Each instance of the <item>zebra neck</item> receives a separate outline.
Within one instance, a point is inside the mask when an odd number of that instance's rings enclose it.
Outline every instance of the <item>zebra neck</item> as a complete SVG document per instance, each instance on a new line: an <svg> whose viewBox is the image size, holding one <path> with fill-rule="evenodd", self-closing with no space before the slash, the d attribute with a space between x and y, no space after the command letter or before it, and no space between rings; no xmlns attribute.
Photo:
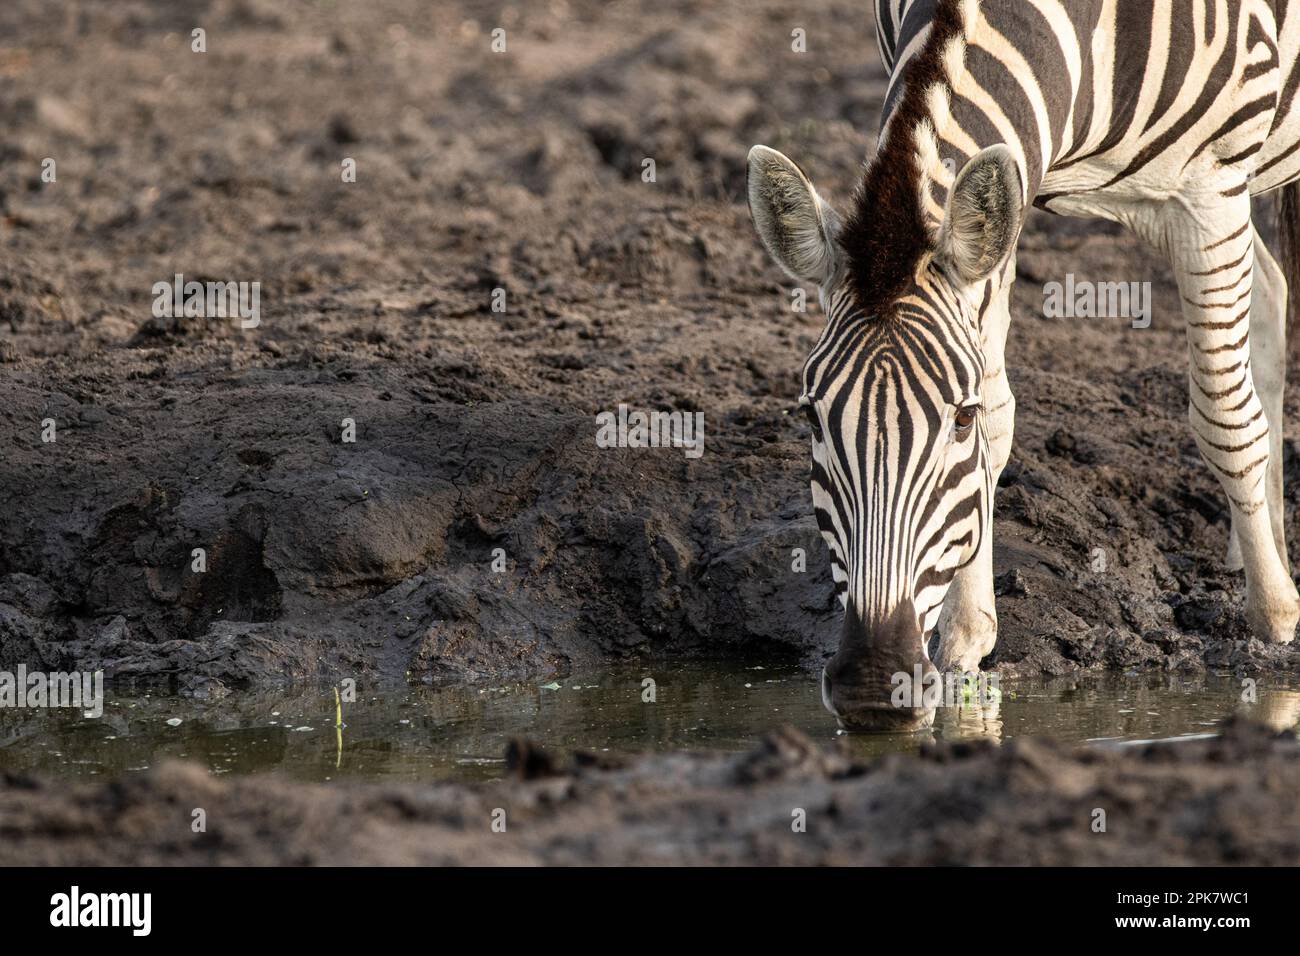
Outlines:
<svg viewBox="0 0 1300 956"><path fill-rule="evenodd" d="M1039 77L1065 73L1059 63L1026 61L1005 37L1040 33L1050 25L1029 20L1040 16L1032 3L981 6L980 0L879 0L882 5L898 4L900 15L896 39L897 64L893 68L877 154L868 165L840 235L849 262L848 277L860 306L869 314L886 314L905 292L924 257L932 251L952 183L964 164L983 148L1004 143L1018 160L1026 209L1035 196L1052 156L1053 120L1070 114L1072 94L1067 77L1042 81Z"/></svg>
<svg viewBox="0 0 1300 956"><path fill-rule="evenodd" d="M939 161L936 130L943 131L951 100L949 74L961 69L968 34L979 12L973 0L918 0L905 12L899 39L908 53L895 69L897 93L888 107L875 157L869 162L838 238L846 254L848 281L859 309L872 316L888 315L910 287L921 260L934 249L935 229L942 215L936 216L929 202L936 165ZM941 182L945 201L948 180Z"/></svg>

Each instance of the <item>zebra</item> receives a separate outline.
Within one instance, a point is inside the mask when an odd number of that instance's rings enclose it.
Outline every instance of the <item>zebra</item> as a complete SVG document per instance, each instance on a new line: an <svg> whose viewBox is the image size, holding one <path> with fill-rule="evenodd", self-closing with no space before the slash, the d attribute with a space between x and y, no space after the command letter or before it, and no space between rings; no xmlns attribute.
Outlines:
<svg viewBox="0 0 1300 956"><path fill-rule="evenodd" d="M1176 275L1189 350L1189 419L1199 450L1230 501L1229 567L1245 571L1247 617L1254 634L1276 643L1292 641L1300 611L1285 544L1282 502L1282 401L1286 367L1286 290L1300 271L1300 106L1300 0L877 0L877 39L889 76L878 143L844 215L820 196L798 164L760 144L748 156L747 197L754 226L769 255L796 281L817 286L826 324L803 367L800 406L812 425L812 502L844 613L838 648L822 670L822 702L848 730L915 730L933 723L933 707L890 705L897 676L975 673L997 640L991 537L994 488L1010 453L1015 405L1003 360L1017 240L1029 204L1062 215L1102 217L1122 224L1167 257ZM1255 231L1250 198L1279 189L1284 272ZM932 662L927 649L936 626L941 640Z"/></svg>

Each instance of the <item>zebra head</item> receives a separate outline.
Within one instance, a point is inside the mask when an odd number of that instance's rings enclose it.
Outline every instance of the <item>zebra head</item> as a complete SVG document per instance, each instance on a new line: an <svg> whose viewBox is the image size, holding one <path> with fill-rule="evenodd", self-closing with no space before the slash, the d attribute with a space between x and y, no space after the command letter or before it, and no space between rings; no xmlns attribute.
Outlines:
<svg viewBox="0 0 1300 956"><path fill-rule="evenodd" d="M867 307L847 228L798 167L775 150L756 145L749 154L748 197L753 222L769 254L797 281L817 285L827 324L804 366L800 405L812 428L812 504L829 550L835 587L845 611L838 650L823 670L822 701L846 729L915 730L930 725L935 711L916 696L902 706L892 696L900 673L933 687L938 676L926 649L955 573L973 559L990 525L994 479L981 411L984 365L978 316L990 293L990 281L1014 246L1022 205L1014 161L1003 146L977 153L956 177L946 198L944 217L907 265L896 292L882 305L878 296ZM878 249L890 236L875 234ZM859 200L858 221L868 208Z"/></svg>

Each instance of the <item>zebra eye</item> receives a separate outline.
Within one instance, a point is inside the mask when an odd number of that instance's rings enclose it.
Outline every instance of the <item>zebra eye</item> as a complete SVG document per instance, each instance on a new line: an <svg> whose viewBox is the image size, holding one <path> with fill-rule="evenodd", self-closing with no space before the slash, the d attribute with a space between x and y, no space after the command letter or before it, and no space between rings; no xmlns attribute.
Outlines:
<svg viewBox="0 0 1300 956"><path fill-rule="evenodd" d="M969 431L975 422L977 411L977 406L963 406L956 411L955 422L956 429L959 434L963 435Z"/></svg>

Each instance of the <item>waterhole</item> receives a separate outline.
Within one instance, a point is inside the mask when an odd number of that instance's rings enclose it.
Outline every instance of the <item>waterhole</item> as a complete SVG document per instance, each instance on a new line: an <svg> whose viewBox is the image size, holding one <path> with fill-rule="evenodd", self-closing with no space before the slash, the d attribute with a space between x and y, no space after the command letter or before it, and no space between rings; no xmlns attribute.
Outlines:
<svg viewBox="0 0 1300 956"><path fill-rule="evenodd" d="M930 733L892 736L842 734L821 705L816 676L788 665L692 665L618 667L543 679L480 686L356 688L355 701L342 700L342 727L338 726L334 687L240 693L209 701L157 694L106 692L102 717L92 720L73 710L0 709L0 770L77 777L139 773L170 757L196 760L217 774L279 773L301 780L383 779L412 781L488 779L506 773L504 751L510 738L525 737L561 756L575 750L618 756L651 751L736 751L752 747L766 731L787 724L858 757L917 750L925 741L988 738L999 741L1027 734L1103 746L1126 746L1154 741L1171 743L1216 733L1218 722L1238 711L1279 728L1295 726L1300 718L1300 681L1260 678L1252 685L1237 678L1159 674L1102 675L1052 680L999 680L999 700L941 708Z"/></svg>

